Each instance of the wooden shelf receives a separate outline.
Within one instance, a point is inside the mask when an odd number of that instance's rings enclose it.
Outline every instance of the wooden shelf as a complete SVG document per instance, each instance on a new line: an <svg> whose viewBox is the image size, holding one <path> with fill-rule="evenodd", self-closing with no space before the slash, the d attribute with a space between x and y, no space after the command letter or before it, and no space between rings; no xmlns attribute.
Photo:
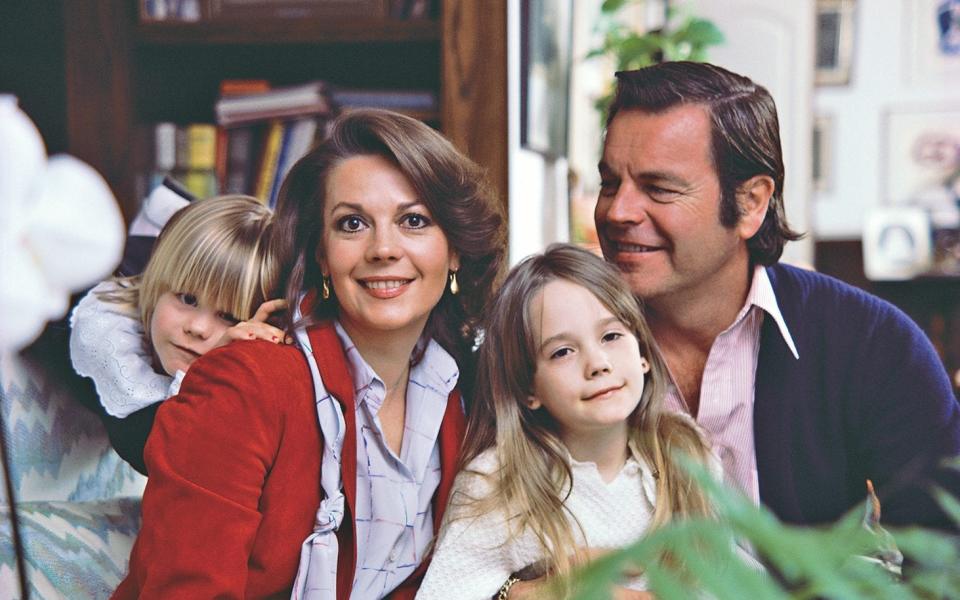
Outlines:
<svg viewBox="0 0 960 600"><path fill-rule="evenodd" d="M438 19L404 20L376 17L356 17L178 22L140 22L137 0L64 0L64 22L67 120L67 151L95 167L110 184L128 222L136 215L144 191L137 186L137 176L149 167L149 135L152 124L159 121L186 123L210 119L221 79L266 79L279 86L320 79L346 87L381 89L426 89L438 94L438 110L415 115L438 127L461 150L486 169L491 182L506 204L507 184L507 71L506 32L507 0L436 0Z"/></svg>
<svg viewBox="0 0 960 600"><path fill-rule="evenodd" d="M165 22L140 22L135 29L135 43L139 45L256 45L345 43L360 44L371 42L427 42L440 40L440 25L434 20L417 20L407 21L391 19L294 19L288 20L275 19L259 21L220 21L189 23Z"/></svg>

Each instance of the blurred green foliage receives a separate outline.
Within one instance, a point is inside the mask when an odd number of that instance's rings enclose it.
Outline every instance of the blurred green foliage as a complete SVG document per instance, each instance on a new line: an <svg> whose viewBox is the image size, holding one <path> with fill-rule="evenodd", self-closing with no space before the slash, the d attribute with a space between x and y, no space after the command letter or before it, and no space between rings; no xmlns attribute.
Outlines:
<svg viewBox="0 0 960 600"><path fill-rule="evenodd" d="M613 57L617 71L638 69L658 62L683 60L696 61L706 61L708 47L724 43L724 35L711 21L687 15L681 17L674 8L667 8L666 22L663 28L640 33L622 22L622 9L629 5L642 4L642 0L604 0L596 29L603 35L603 43L586 54L587 59L605 56ZM612 98L612 88L594 103L603 120L605 119L606 109Z"/></svg>
<svg viewBox="0 0 960 600"><path fill-rule="evenodd" d="M683 468L690 470L715 501L720 518L678 521L656 530L630 547L598 559L572 576L576 600L598 600L611 597L610 587L626 569L644 570L649 588L659 600L684 600L698 598L769 600L826 598L859 600L864 598L897 600L960 599L960 539L950 534L917 528L885 528L867 526L863 509L855 509L831 526L805 527L784 525L767 509L755 506L745 496L715 481L704 468L681 458ZM906 577L900 578L877 557L887 557L898 548L909 564ZM960 501L937 488L933 492L944 509L960 526ZM736 540L751 545L768 569L761 569L744 559L745 553L737 547Z"/></svg>

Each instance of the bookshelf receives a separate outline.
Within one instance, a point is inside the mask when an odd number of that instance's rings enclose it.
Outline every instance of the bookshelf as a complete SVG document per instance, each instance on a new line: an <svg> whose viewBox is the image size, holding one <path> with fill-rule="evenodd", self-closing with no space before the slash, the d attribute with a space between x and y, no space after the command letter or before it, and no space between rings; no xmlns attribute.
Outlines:
<svg viewBox="0 0 960 600"><path fill-rule="evenodd" d="M440 112L421 116L439 127L460 149L487 169L491 181L506 203L507 177L506 0L437 0L439 18L419 20L362 17L287 19L268 18L235 23L213 22L140 22L137 0L64 0L67 151L96 167L110 183L128 221L133 218L140 204L137 176L149 168L152 125L157 122L211 122L219 84L222 79L267 79L277 85L290 85L318 79L354 88L427 89L437 93Z"/></svg>

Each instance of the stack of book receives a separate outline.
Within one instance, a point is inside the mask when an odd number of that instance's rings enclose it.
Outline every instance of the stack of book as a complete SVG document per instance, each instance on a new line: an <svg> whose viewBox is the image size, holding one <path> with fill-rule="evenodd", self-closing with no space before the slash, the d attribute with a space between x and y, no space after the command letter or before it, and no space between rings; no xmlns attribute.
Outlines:
<svg viewBox="0 0 960 600"><path fill-rule="evenodd" d="M149 188L152 189L161 184L166 176L176 179L195 197L204 198L217 194L219 187L215 173L217 128L212 124L196 123L185 125L164 122L154 125L155 161L153 171L150 176Z"/></svg>
<svg viewBox="0 0 960 600"><path fill-rule="evenodd" d="M171 123L159 123L154 126L155 155L154 170L150 178L150 190L168 176L180 181L195 197L204 198L217 194L235 193L255 196L271 207L275 205L281 182L294 163L305 154L325 132L327 121L336 113L324 82L313 82L296 86L272 88L266 80L226 80L221 82L219 98L214 108L216 124L200 124L178 125Z"/></svg>
<svg viewBox="0 0 960 600"><path fill-rule="evenodd" d="M336 88L331 91L330 96L335 105L342 110L348 110L356 108L380 108L396 111L429 122L439 120L438 101L435 93L427 90L367 89Z"/></svg>
<svg viewBox="0 0 960 600"><path fill-rule="evenodd" d="M221 189L225 193L241 193L256 196L271 207L275 205L281 182L293 164L307 152L324 133L326 124L335 113L324 82L317 81L291 87L271 88L263 81L246 82L226 81L221 84L221 95L215 106L215 113L219 129L218 178L222 183ZM266 89L253 90L258 84Z"/></svg>

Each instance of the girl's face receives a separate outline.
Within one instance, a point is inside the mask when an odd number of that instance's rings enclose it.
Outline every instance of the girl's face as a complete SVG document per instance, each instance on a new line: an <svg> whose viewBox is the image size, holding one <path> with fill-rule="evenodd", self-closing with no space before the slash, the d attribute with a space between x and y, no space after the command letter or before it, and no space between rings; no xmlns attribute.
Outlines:
<svg viewBox="0 0 960 600"><path fill-rule="evenodd" d="M569 439L586 435L606 435L612 432L626 432L628 417L638 405L644 388L644 378L650 367L647 360L641 356L637 339L629 328L615 317L592 293L582 286L563 279L550 281L532 300L530 307L537 353L532 395L527 400L532 409L545 408L556 422L560 438L569 444Z"/></svg>
<svg viewBox="0 0 960 600"><path fill-rule="evenodd" d="M179 370L186 371L195 359L215 347L222 335L238 321L233 316L209 306L193 294L168 291L161 295L154 309L150 325L150 332L153 348L165 372L172 376Z"/></svg>
<svg viewBox="0 0 960 600"><path fill-rule="evenodd" d="M458 257L427 208L417 197L406 177L389 161L380 156L364 155L347 159L334 167L329 176L323 216L324 228L317 258L324 273L328 275L339 304L341 322L354 341L373 340L385 333L406 333L419 337L432 310L443 294L449 271L459 269Z"/></svg>

